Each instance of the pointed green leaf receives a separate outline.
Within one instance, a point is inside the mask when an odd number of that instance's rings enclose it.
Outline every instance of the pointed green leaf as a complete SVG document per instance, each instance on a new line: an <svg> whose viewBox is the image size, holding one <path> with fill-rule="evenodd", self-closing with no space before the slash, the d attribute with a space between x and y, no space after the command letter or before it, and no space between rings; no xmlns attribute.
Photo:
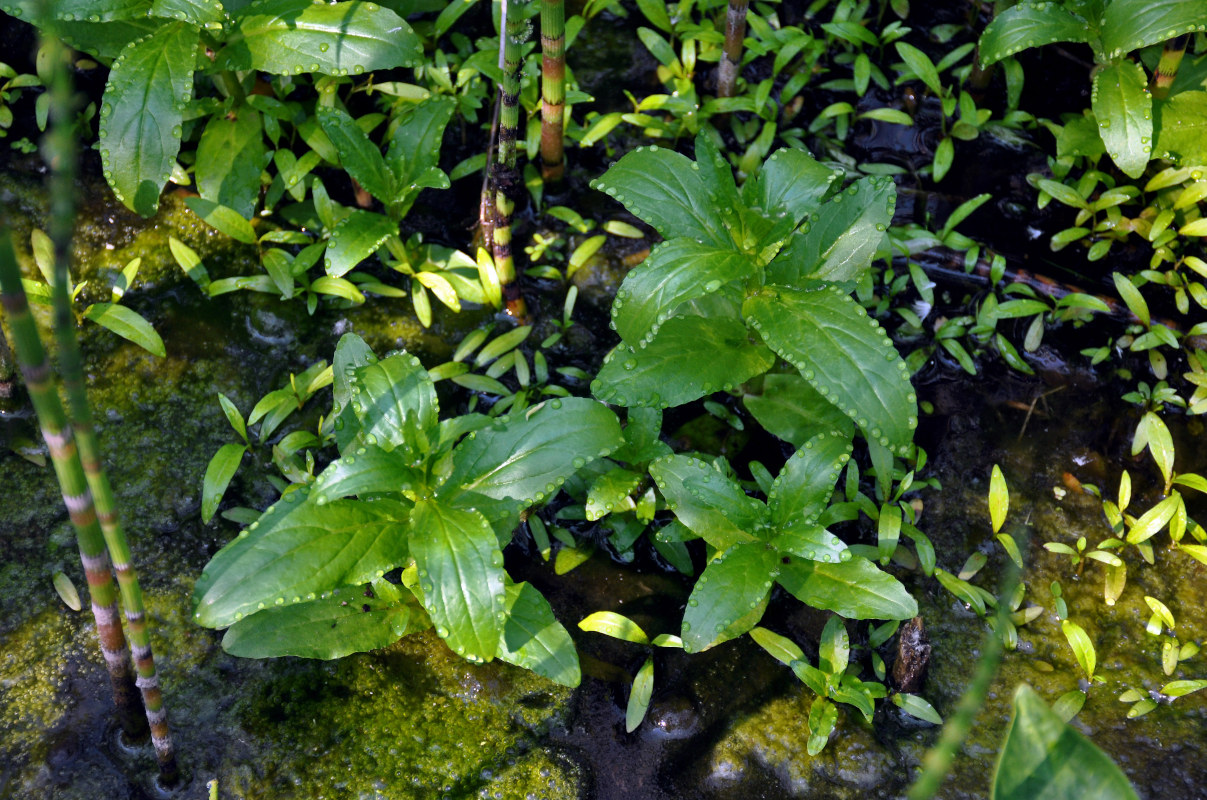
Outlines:
<svg viewBox="0 0 1207 800"><path fill-rule="evenodd" d="M1062 630L1071 647L1080 666L1088 679L1092 679L1095 673L1096 665L1096 653L1093 643L1083 628L1070 620L1066 619L1062 621Z"/></svg>
<svg viewBox="0 0 1207 800"><path fill-rule="evenodd" d="M497 656L502 660L530 670L559 684L573 688L579 685L581 678L579 663L573 641L567 631L555 618L548 602L539 591L526 582L516 584L508 582L506 589L506 618Z"/></svg>
<svg viewBox="0 0 1207 800"><path fill-rule="evenodd" d="M822 633L819 643L819 669L829 675L839 675L845 672L849 661L850 651L850 640L842 619L838 616L831 616L827 621Z"/></svg>
<svg viewBox="0 0 1207 800"><path fill-rule="evenodd" d="M857 181L821 206L769 265L767 271L767 282L791 286L798 286L807 278L838 282L855 280L869 267L892 219L896 197L895 186L890 178L869 177Z"/></svg>
<svg viewBox="0 0 1207 800"><path fill-rule="evenodd" d="M361 129L349 114L337 108L321 108L315 114L323 130L339 153L340 163L346 172L359 183L361 187L383 203L388 204L396 199L398 191L394 178L378 148Z"/></svg>
<svg viewBox="0 0 1207 800"><path fill-rule="evenodd" d="M1099 123L1099 132L1109 154L1121 171L1133 178L1139 178L1150 158L1153 134L1152 97L1147 90L1147 80L1142 65L1129 60L1124 60L1106 66L1094 74L1091 101L1093 112Z"/></svg>
<svg viewBox="0 0 1207 800"><path fill-rule="evenodd" d="M626 423L623 433L626 443L612 455L614 459L632 464L641 464L670 453L670 447L659 439L662 422L662 413L660 409L641 407L630 407L626 413Z"/></svg>
<svg viewBox="0 0 1207 800"><path fill-rule="evenodd" d="M998 14L985 29L979 42L981 63L986 66L1028 48L1037 47L1056 42L1087 42L1091 33L1090 27L1085 20L1067 10L1060 4L1048 2L1023 2Z"/></svg>
<svg viewBox="0 0 1207 800"><path fill-rule="evenodd" d="M341 277L378 250L390 237L398 234L398 226L389 217L357 208L336 225L326 250L325 270L329 276Z"/></svg>
<svg viewBox="0 0 1207 800"><path fill-rule="evenodd" d="M918 719L937 725L943 725L943 719L929 702L917 695L905 693L892 694L891 701L905 712Z"/></svg>
<svg viewBox="0 0 1207 800"><path fill-rule="evenodd" d="M809 523L803 520L792 520L782 527L778 533L771 539L771 544L781 552L816 561L829 562L838 562L850 557L847 545L840 539L819 525Z"/></svg>
<svg viewBox="0 0 1207 800"><path fill-rule="evenodd" d="M775 480L768 497L772 525L780 529L797 522L814 523L825 508L833 491L840 472L849 459L852 448L850 436L837 431L829 433L819 433L811 438L789 458Z"/></svg>
<svg viewBox="0 0 1207 800"><path fill-rule="evenodd" d="M1203 30L1207 23L1207 8L1198 0L1111 0L1106 7L1102 24L1102 47L1108 58L1117 58L1130 51L1169 40L1185 33Z"/></svg>
<svg viewBox="0 0 1207 800"><path fill-rule="evenodd" d="M774 356L763 344L750 342L746 327L740 320L729 317L681 316L666 320L648 346L638 349L626 344L618 345L606 358L596 380L592 384L592 392L602 400L615 405L660 407L677 406L740 383L769 369L774 364Z"/></svg>
<svg viewBox="0 0 1207 800"><path fill-rule="evenodd" d="M782 148L773 153L763 164L754 182L752 196L748 200L769 215L785 211L793 220L794 225L799 224L804 217L817 211L823 197L837 178L837 173L821 164L805 151L789 148Z"/></svg>
<svg viewBox="0 0 1207 800"><path fill-rule="evenodd" d="M219 0L154 0L149 15L174 19L182 19L203 27L209 23L221 23L225 17L223 5Z"/></svg>
<svg viewBox="0 0 1207 800"><path fill-rule="evenodd" d="M771 287L748 299L743 310L769 346L798 369L807 381L858 424L866 436L902 455L908 451L917 422L917 405L908 370L881 326L845 293L834 287L803 291Z"/></svg>
<svg viewBox="0 0 1207 800"><path fill-rule="evenodd" d="M617 294L611 310L613 323L618 334L628 343L638 347L652 338L662 323L673 315L678 307L685 302L719 290L723 285L749 276L756 269L750 257L733 249L698 243L691 239L679 238L655 246L645 261L629 272Z"/></svg>
<svg viewBox="0 0 1207 800"><path fill-rule="evenodd" d="M649 639L646 633L632 620L615 612L599 611L593 613L579 622L579 628L585 631L599 633L625 641L643 645L649 643Z"/></svg>
<svg viewBox="0 0 1207 800"><path fill-rule="evenodd" d="M654 680L654 665L652 655L645 660L635 677L630 690L630 695L626 710L626 731L630 733L639 727L648 709L652 696Z"/></svg>
<svg viewBox="0 0 1207 800"><path fill-rule="evenodd" d="M418 502L412 515L413 527L410 549L418 567L425 607L439 635L456 653L472 660L491 661L497 653L504 627L499 617L505 617L503 558L495 535L486 519L478 512L450 508L436 501L424 499Z"/></svg>
<svg viewBox="0 0 1207 800"><path fill-rule="evenodd" d="M1078 800L1091 797L1097 800L1139 800L1124 775L1109 757L1073 728L1059 718L1029 686L1023 685L1016 691L1013 704L1014 712L996 767L993 784L992 800Z"/></svg>
<svg viewBox="0 0 1207 800"><path fill-rule="evenodd" d="M763 378L761 394L746 394L743 398L746 408L763 427L776 436L800 448L817 433L837 430L848 439L853 436L854 427L850 419L798 374L768 374Z"/></svg>
<svg viewBox="0 0 1207 800"><path fill-rule="evenodd" d="M902 41L894 42L895 48L909 69L919 79L937 96L942 96L944 91L938 70L928 56L916 47Z"/></svg>
<svg viewBox="0 0 1207 800"><path fill-rule="evenodd" d="M1161 473L1167 486L1171 483L1174 463L1175 451L1171 435L1167 426L1155 413L1149 411L1144 415L1143 422L1147 427L1147 445Z"/></svg>
<svg viewBox="0 0 1207 800"><path fill-rule="evenodd" d="M385 647L411 633L431 627L425 612L413 599L389 600L367 594L364 586L338 588L317 599L280 607L274 606L253 614L236 623L228 629L222 640L223 649L232 655L250 658L290 656L328 660Z"/></svg>
<svg viewBox="0 0 1207 800"><path fill-rule="evenodd" d="M1146 541L1167 525L1177 512L1182 503L1181 496L1175 492L1144 513L1130 528L1126 539L1129 544L1139 544Z"/></svg>
<svg viewBox="0 0 1207 800"><path fill-rule="evenodd" d="M804 660L804 653L792 640L761 627L755 627L749 632L751 637L771 655L785 665L790 665L794 662Z"/></svg>
<svg viewBox="0 0 1207 800"><path fill-rule="evenodd" d="M410 466L408 455L401 449L387 451L376 446L366 445L328 465L316 478L313 489L316 500L323 498L328 501L356 495L399 493L419 487L423 478L422 474Z"/></svg>
<svg viewBox="0 0 1207 800"><path fill-rule="evenodd" d="M669 455L649 464L650 474L680 522L717 549L725 550L739 543L752 541L769 518L768 509L763 503L746 495L740 485L703 460L683 455Z"/></svg>
<svg viewBox="0 0 1207 800"><path fill-rule="evenodd" d="M624 156L602 176L591 184L593 188L605 192L652 226L666 239L686 237L723 248L732 246L719 211L694 162L685 156L656 146L640 147Z"/></svg>
<svg viewBox="0 0 1207 800"><path fill-rule="evenodd" d="M590 483L586 507L586 517L588 521L595 521L607 515L633 492L641 482L643 475L623 468L615 468L596 478Z"/></svg>
<svg viewBox="0 0 1207 800"><path fill-rule="evenodd" d="M1187 91L1176 94L1164 101L1155 103L1155 139L1152 156L1175 159L1181 165L1195 165L1207 162L1207 91Z"/></svg>
<svg viewBox="0 0 1207 800"><path fill-rule="evenodd" d="M1004 523L1009 507L1009 492L1003 475L999 466L995 464L992 469L989 493L989 507L992 527L995 534L999 532Z"/></svg>
<svg viewBox="0 0 1207 800"><path fill-rule="evenodd" d="M856 556L839 563L825 563L795 558L780 567L778 582L801 601L815 608L830 610L852 619L909 619L917 615L917 604L901 583L863 557Z"/></svg>
<svg viewBox="0 0 1207 800"><path fill-rule="evenodd" d="M206 124L197 147L195 173L198 191L203 198L232 209L244 218L252 217L259 199L262 171L271 157L264 143L260 113L249 107L240 107L230 113L216 113Z"/></svg>
<svg viewBox="0 0 1207 800"><path fill-rule="evenodd" d="M208 523L212 518L229 484L240 464L243 456L247 450L246 446L232 443L221 446L208 463L203 479L203 488L201 514L203 523Z"/></svg>
<svg viewBox="0 0 1207 800"><path fill-rule="evenodd" d="M823 750L837 723L837 707L823 697L819 696L814 699L810 709L809 720L809 736L806 749L810 756L816 756Z"/></svg>
<svg viewBox="0 0 1207 800"><path fill-rule="evenodd" d="M413 458L429 452L430 437L435 435L438 418L438 404L433 381L417 357L407 353L398 353L385 359L356 368L349 380L352 384L349 404L360 423L365 443L378 445L387 451L399 447Z"/></svg>
<svg viewBox="0 0 1207 800"><path fill-rule="evenodd" d="M296 502L296 492L278 503L286 513L261 521L219 552L207 567L208 579L197 586L206 588L197 605L195 620L201 625L214 628L226 627L245 617L270 606L297 603L344 584L362 583L404 562L407 556L408 508L395 502L339 500L325 505Z"/></svg>
<svg viewBox="0 0 1207 800"><path fill-rule="evenodd" d="M453 98L434 96L414 105L393 128L385 160L395 178L398 197L416 196L421 183L427 183L429 179L423 176L438 166L440 150L444 131L457 104ZM410 208L408 203L399 210L404 214Z"/></svg>
<svg viewBox="0 0 1207 800"><path fill-rule="evenodd" d="M256 244L255 232L249 221L233 209L227 207L201 197L188 197L185 201L190 210L212 227L224 234L238 241L248 244Z"/></svg>
<svg viewBox="0 0 1207 800"><path fill-rule="evenodd" d="M780 564L780 554L762 542L756 541L736 545L725 551L707 565L692 591L684 616L682 631L684 649L688 652L698 652L747 632L758 620L752 620L746 630L732 630L731 626L766 601Z"/></svg>
<svg viewBox="0 0 1207 800"><path fill-rule="evenodd" d="M85 317L157 356L164 357L166 353L162 339L147 320L131 309L114 303L97 303L89 306L84 313Z"/></svg>
<svg viewBox="0 0 1207 800"><path fill-rule="evenodd" d="M314 3L309 0L260 0L243 11L233 31L226 36L227 45L215 57L215 68L226 70L256 70L278 74L296 74L304 72L342 74L363 72L418 64L422 57L422 43L407 23L391 10L371 2Z"/></svg>
<svg viewBox="0 0 1207 800"><path fill-rule="evenodd" d="M98 145L106 178L118 200L146 218L156 213L161 190L170 177L180 146L180 134L185 103L182 99L192 94L195 51L198 45L198 29L193 25L177 22L164 25L152 34L127 46L112 66L102 102Z"/></svg>

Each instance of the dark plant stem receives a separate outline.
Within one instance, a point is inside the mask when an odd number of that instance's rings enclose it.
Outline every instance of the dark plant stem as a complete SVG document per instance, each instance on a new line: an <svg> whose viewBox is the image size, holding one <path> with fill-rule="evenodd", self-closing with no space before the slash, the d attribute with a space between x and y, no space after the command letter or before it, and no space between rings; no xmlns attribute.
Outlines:
<svg viewBox="0 0 1207 800"><path fill-rule="evenodd" d="M717 97L734 97L736 80L742 57L742 46L746 31L746 19L748 8L748 0L729 0L726 17L725 34L722 56L718 67Z"/></svg>
<svg viewBox="0 0 1207 800"><path fill-rule="evenodd" d="M542 121L540 147L542 177L547 182L560 182L564 174L564 146L565 52L565 17L563 0L542 0L541 24L542 62Z"/></svg>
<svg viewBox="0 0 1207 800"><path fill-rule="evenodd" d="M102 652L109 673L120 723L127 738L138 739L147 735L147 725L117 607L117 593L107 552L75 441L53 381L50 366L24 293L8 227L0 223L0 299L11 330L14 349L52 461L77 539Z"/></svg>
<svg viewBox="0 0 1207 800"><path fill-rule="evenodd" d="M77 155L73 129L75 99L70 72L66 66L67 50L56 40L47 39L45 45L54 64L50 112L51 128L44 147L50 172L50 213L49 231L54 250L53 306L60 372L80 460L102 534L115 570L133 651L137 680L159 765L161 783L169 787L178 781L178 770L146 622L145 606L126 535L118 518L115 498L103 467L94 429L93 417L86 390L83 365L69 291L70 277L70 246L74 216L74 180Z"/></svg>
<svg viewBox="0 0 1207 800"><path fill-rule="evenodd" d="M1153 74L1148 87L1154 99L1162 100L1167 98L1188 44L1190 35L1185 34L1165 42L1161 57Z"/></svg>
<svg viewBox="0 0 1207 800"><path fill-rule="evenodd" d="M488 143L486 165L483 171L483 177L480 197L479 216L479 227L481 231L483 246L493 253L493 238L495 219L493 183L495 148L498 135L499 121L499 104L497 96L493 105L491 131Z"/></svg>
<svg viewBox="0 0 1207 800"><path fill-rule="evenodd" d="M511 245L511 223L517 195L522 185L516 170L516 156L519 113L518 102L520 75L520 52L526 33L526 24L515 1L503 2L502 37L503 81L499 88L500 106L500 123L494 176L495 216L493 234L493 255L507 313L523 322L527 316L527 309L519 287Z"/></svg>

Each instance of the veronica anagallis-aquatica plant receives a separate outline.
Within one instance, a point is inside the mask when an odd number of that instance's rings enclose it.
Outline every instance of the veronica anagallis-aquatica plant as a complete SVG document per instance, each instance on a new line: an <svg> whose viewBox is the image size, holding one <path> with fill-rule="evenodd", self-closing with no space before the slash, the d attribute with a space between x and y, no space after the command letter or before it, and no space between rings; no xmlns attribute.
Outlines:
<svg viewBox="0 0 1207 800"><path fill-rule="evenodd" d="M0 225L0 298L11 328L18 361L48 447L77 539L103 653L109 673L123 731L131 738L143 738L149 727L159 766L161 784L171 786L178 782L178 770L145 619L145 607L126 538L117 515L116 502L101 462L83 377L83 366L71 305L68 268L74 206L75 141L73 129L74 99L65 46L48 36L44 48L52 68L50 113L51 129L44 146L50 172L51 234L55 258L53 296L55 334L63 384L68 401L68 413L63 409L49 362L28 306L7 226ZM134 670L116 607L119 594L126 614L134 658Z"/></svg>

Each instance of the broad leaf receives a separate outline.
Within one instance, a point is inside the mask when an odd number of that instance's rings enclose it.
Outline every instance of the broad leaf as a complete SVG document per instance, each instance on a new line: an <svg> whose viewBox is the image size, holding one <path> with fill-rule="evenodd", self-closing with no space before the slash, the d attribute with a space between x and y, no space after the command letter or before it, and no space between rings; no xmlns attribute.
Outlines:
<svg viewBox="0 0 1207 800"><path fill-rule="evenodd" d="M669 455L649 464L650 474L680 522L717 549L725 550L737 544L755 540L768 521L769 514L764 504L746 495L741 486L705 461L684 455Z"/></svg>
<svg viewBox="0 0 1207 800"><path fill-rule="evenodd" d="M1155 139L1153 156L1173 159L1183 165L1195 165L1207 162L1207 91L1187 91L1172 96L1167 101L1155 103Z"/></svg>
<svg viewBox="0 0 1207 800"><path fill-rule="evenodd" d="M811 560L826 562L837 562L849 559L851 555L845 543L820 525L799 520L791 520L771 540L771 544L780 551Z"/></svg>
<svg viewBox="0 0 1207 800"><path fill-rule="evenodd" d="M387 239L398 234L398 226L388 217L372 212L356 209L336 225L327 248L325 268L329 276L338 277L342 276L378 250Z"/></svg>
<svg viewBox="0 0 1207 800"><path fill-rule="evenodd" d="M685 237L702 241L721 248L732 247L732 242L726 231L715 201L701 177L695 163L685 156L656 146L640 147L624 156L591 186L606 193L651 225L666 239Z"/></svg>
<svg viewBox="0 0 1207 800"><path fill-rule="evenodd" d="M775 358L765 345L751 342L745 324L731 317L681 316L667 320L647 347L638 349L626 344L618 345L606 358L592 389L596 396L608 403L623 406L667 407L680 405L721 390L726 390L771 368Z"/></svg>
<svg viewBox="0 0 1207 800"><path fill-rule="evenodd" d="M227 39L227 45L215 57L216 69L256 70L278 74L296 74L304 72L331 74L360 74L367 71L414 65L420 62L423 50L421 42L406 22L391 10L370 2L313 3L309 0L263 0L248 7Z"/></svg>
<svg viewBox="0 0 1207 800"><path fill-rule="evenodd" d="M339 154L340 164L349 175L359 183L361 187L383 203L388 204L395 200L398 190L391 172L377 147L346 112L335 108L317 110L316 115L322 128Z"/></svg>
<svg viewBox="0 0 1207 800"><path fill-rule="evenodd" d="M639 485L643 476L638 473L618 467L596 478L589 487L586 508L586 517L588 521L594 521L602 518L618 507Z"/></svg>
<svg viewBox="0 0 1207 800"><path fill-rule="evenodd" d="M201 197L189 197L184 201L190 210L212 227L235 240L248 244L256 244L256 234L249 221L233 209ZM267 292L274 292L276 288L268 288ZM270 280L269 287L276 287ZM213 292L213 283L208 291ZM256 276L264 278L269 276Z"/></svg>
<svg viewBox="0 0 1207 800"><path fill-rule="evenodd" d="M751 275L755 269L750 257L731 248L720 248L680 237L657 245L644 262L629 272L617 293L611 309L613 325L622 339L633 346L640 347L651 340L661 324L672 317L678 307L687 301L719 290L723 285Z"/></svg>
<svg viewBox="0 0 1207 800"><path fill-rule="evenodd" d="M743 400L747 409L766 430L798 447L819 433L837 430L848 439L853 435L854 425L848 417L815 389L800 374L768 374L763 378L761 394L745 394Z"/></svg>
<svg viewBox="0 0 1207 800"><path fill-rule="evenodd" d="M148 321L132 309L113 303L97 303L89 306L84 313L85 317L153 354L160 357L165 357L165 347L161 338Z"/></svg>
<svg viewBox="0 0 1207 800"><path fill-rule="evenodd" d="M834 196L812 215L800 231L767 267L767 282L797 287L806 279L818 279L835 282L856 280L869 266L891 221L895 204L896 192L892 180L887 178L863 178Z"/></svg>
<svg viewBox="0 0 1207 800"><path fill-rule="evenodd" d="M254 213L259 197L262 170L266 166L270 156L264 144L260 114L250 107L241 107L234 112L234 119L228 114L216 114L207 122L198 145L195 171L198 190L202 197L232 209L245 218L250 218Z"/></svg>
<svg viewBox="0 0 1207 800"><path fill-rule="evenodd" d="M1085 20L1067 10L1058 3L1044 2L1037 3L1025 2L1003 11L986 27L979 42L981 63L986 66L1028 48L1037 47L1056 42L1088 42L1091 34L1090 26Z"/></svg>
<svg viewBox="0 0 1207 800"><path fill-rule="evenodd" d="M632 407L627 410L625 427L623 432L625 444L611 455L614 459L632 464L641 464L670 453L670 447L659 439L662 422L662 413L660 409L640 407Z"/></svg>
<svg viewBox="0 0 1207 800"><path fill-rule="evenodd" d="M203 478L201 516L203 523L207 523L212 519L231 480L236 472L247 449L244 445L229 443L219 448L208 464Z"/></svg>
<svg viewBox="0 0 1207 800"><path fill-rule="evenodd" d="M821 164L803 150L784 148L776 151L764 162L750 189L743 192L748 205L755 205L769 215L785 211L793 220L794 225L799 224L804 217L817 211L823 197L837 178L837 173Z"/></svg>
<svg viewBox="0 0 1207 800"><path fill-rule="evenodd" d="M1121 170L1130 177L1137 178L1142 174L1150 156L1153 136L1152 97L1147 90L1147 81L1143 68L1136 62L1124 60L1106 66L1094 74L1091 105L1099 126L1099 131L1108 153Z"/></svg>
<svg viewBox="0 0 1207 800"><path fill-rule="evenodd" d="M753 619L745 630L733 630L731 626L765 602L780 565L780 554L762 542L747 542L729 548L708 564L696 583L688 601L682 627L683 648L689 652L700 652L720 642L746 633L759 620Z"/></svg>
<svg viewBox="0 0 1207 800"><path fill-rule="evenodd" d="M792 557L790 564L781 564L778 582L801 601L815 608L830 610L852 619L909 619L917 615L917 604L901 583L863 557L855 556L849 560L837 563L824 563Z"/></svg>
<svg viewBox="0 0 1207 800"><path fill-rule="evenodd" d="M55 30L70 46L106 60L116 59L128 45L157 31L162 27L162 20L143 18L97 23L82 21L59 21L55 23ZM0 5L0 9L12 14L15 4Z"/></svg>
<svg viewBox="0 0 1207 800"><path fill-rule="evenodd" d="M1080 800L1085 797L1100 800L1137 800L1137 795L1124 775L1109 757L1073 728L1058 717L1030 687L1024 684L1016 691L1013 704L1014 712L995 770L992 793L993 800Z"/></svg>
<svg viewBox="0 0 1207 800"><path fill-rule="evenodd" d="M579 685L581 678L579 663L573 641L567 631L555 618L548 602L539 591L526 582L515 584L509 582L506 587L506 619L497 655L502 660L530 670L555 682L572 688Z"/></svg>
<svg viewBox="0 0 1207 800"><path fill-rule="evenodd" d="M1186 33L1203 30L1207 23L1207 7L1199 0L1111 0L1106 7L1103 20L1101 36L1103 49L1108 58L1115 59L1130 51L1169 40Z"/></svg>
<svg viewBox="0 0 1207 800"><path fill-rule="evenodd" d="M397 493L418 488L423 480L422 474L410 466L408 457L402 449L387 451L375 446L363 446L332 462L316 478L313 489L315 503L320 503L355 495Z"/></svg>
<svg viewBox="0 0 1207 800"><path fill-rule="evenodd" d="M150 12L151 16L163 17L173 19L182 19L199 26L204 26L210 23L220 23L225 19L224 7L220 0L154 0Z"/></svg>
<svg viewBox="0 0 1207 800"><path fill-rule="evenodd" d="M268 608L238 622L228 629L222 640L223 649L232 655L250 658L290 656L320 659L334 659L358 652L364 652L388 646L408 634L431 627L426 614L413 600L388 600L366 594L365 586L336 588L318 599L286 606Z"/></svg>
<svg viewBox="0 0 1207 800"><path fill-rule="evenodd" d="M113 64L102 101L99 128L99 147L105 176L116 197L129 208L147 218L156 212L161 189L170 177L180 146L184 107L192 93L194 56L198 43L197 27L184 23L168 23L148 36L127 46Z"/></svg>
<svg viewBox="0 0 1207 800"><path fill-rule="evenodd" d="M453 470L441 487L440 495L455 504L461 504L460 496L466 492L497 499L513 499L529 504L551 497L566 479L588 462L607 455L620 445L623 439L616 415L602 404L583 398L551 399L514 418L502 418L495 426L469 434L453 451Z"/></svg>
<svg viewBox="0 0 1207 800"><path fill-rule="evenodd" d="M730 164L707 132L702 130L695 138L695 153L696 167L706 188L716 199L718 210L726 216L739 209L742 204Z"/></svg>
<svg viewBox="0 0 1207 800"><path fill-rule="evenodd" d="M414 198L427 171L438 166L440 149L445 128L450 120L456 104L453 98L432 97L415 105L401 119L393 130L385 161L393 173L397 185L396 199L409 198L399 209L399 213L405 214Z"/></svg>
<svg viewBox="0 0 1207 800"><path fill-rule="evenodd" d="M743 311L773 351L794 365L814 388L850 417L863 431L865 436L903 455L908 451L917 422L917 405L907 368L881 326L847 295L835 287L804 291L770 287L748 299Z"/></svg>
<svg viewBox="0 0 1207 800"><path fill-rule="evenodd" d="M416 357L407 353L398 353L380 361L356 368L354 374L348 377L351 394L349 404L360 423L365 442L389 450L400 448L413 458L426 454L430 448L429 436L435 435L438 418L438 403L433 382L428 372Z"/></svg>
<svg viewBox="0 0 1207 800"><path fill-rule="evenodd" d="M768 495L772 526L782 528L794 523L814 523L827 504L843 467L849 459L852 449L850 436L839 431L820 433L811 438L789 458L776 478Z"/></svg>
<svg viewBox="0 0 1207 800"><path fill-rule="evenodd" d="M412 515L413 527L410 550L416 561L425 606L438 634L457 654L472 660L488 661L495 658L503 631L501 619L505 613L503 559L494 533L485 518L478 512L449 508L435 501L425 499L418 502Z"/></svg>
<svg viewBox="0 0 1207 800"><path fill-rule="evenodd" d="M404 562L407 556L407 508L396 503L340 500L320 506L307 502L270 521L255 524L256 529L228 544L206 568L210 575L196 611L195 621L204 626L215 628L226 627L248 615L272 606L299 603L344 584L363 583Z"/></svg>

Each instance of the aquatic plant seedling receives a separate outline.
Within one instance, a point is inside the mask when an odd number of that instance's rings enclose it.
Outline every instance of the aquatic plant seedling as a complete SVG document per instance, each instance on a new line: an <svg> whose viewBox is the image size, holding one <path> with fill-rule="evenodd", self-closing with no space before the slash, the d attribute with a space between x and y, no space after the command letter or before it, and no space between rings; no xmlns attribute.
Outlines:
<svg viewBox="0 0 1207 800"><path fill-rule="evenodd" d="M620 614L608 611L599 611L593 613L579 622L579 627L584 631L601 633L625 641L651 648L658 647L682 648L682 642L679 637L669 634L660 634L651 639L635 622ZM626 731L631 733L639 727L647 712L652 698L655 676L653 655L652 651L639 669L632 682L629 699L626 708Z"/></svg>
<svg viewBox="0 0 1207 800"><path fill-rule="evenodd" d="M524 508L550 499L576 470L616 449L623 442L616 416L602 404L582 398L554 398L516 415L496 419L473 413L441 421L432 378L415 357L401 352L378 359L357 336L343 336L333 358L334 402L330 420L340 455L310 483L288 486L280 499L214 557L197 583L195 620L201 625L228 629L222 644L230 653L252 657L290 655L324 659L383 647L414 631L431 628L458 654L476 662L500 658L569 686L578 684L580 671L572 642L538 591L526 583L513 583L503 568L502 548L511 538ZM401 567L401 585L385 577Z"/></svg>

